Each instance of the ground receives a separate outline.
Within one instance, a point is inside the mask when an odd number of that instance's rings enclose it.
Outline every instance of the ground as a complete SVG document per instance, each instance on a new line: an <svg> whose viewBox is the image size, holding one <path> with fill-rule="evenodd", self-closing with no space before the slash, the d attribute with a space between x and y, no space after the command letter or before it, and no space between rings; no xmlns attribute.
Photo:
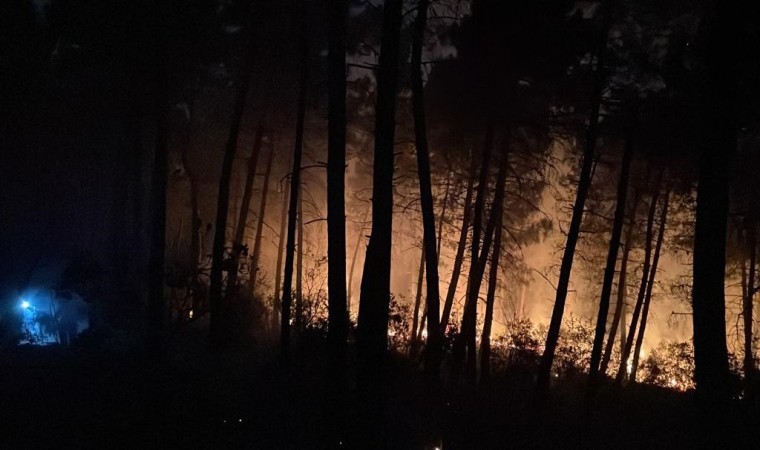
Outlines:
<svg viewBox="0 0 760 450"><path fill-rule="evenodd" d="M260 342L257 346L232 348L220 353L210 352L201 334L176 339L168 351L166 361L159 366L147 366L137 353L108 354L81 347L70 348L19 346L5 353L0 364L3 431L0 435L0 448L256 448L362 448L361 405L357 403L354 384L343 389L347 399L345 422L333 436L325 431L333 420L325 400L326 353L321 338L303 339L289 371L283 369L271 348ZM421 372L402 357L391 361L384 399L385 416L382 433L385 448L405 449L570 448L680 448L711 447L705 442L717 442L726 448L749 448L760 439L757 416L745 413L737 401L718 432L707 435L697 421L692 394L639 385L622 389L604 386L591 411L583 407L583 378L556 381L545 407L538 409L531 375L515 371L494 377L488 387L454 383L444 374L444 384L431 392Z"/></svg>

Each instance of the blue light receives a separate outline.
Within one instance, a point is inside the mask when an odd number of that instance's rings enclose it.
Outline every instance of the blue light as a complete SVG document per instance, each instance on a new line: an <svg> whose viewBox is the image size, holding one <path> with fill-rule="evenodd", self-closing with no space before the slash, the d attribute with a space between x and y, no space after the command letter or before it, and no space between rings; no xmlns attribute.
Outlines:
<svg viewBox="0 0 760 450"><path fill-rule="evenodd" d="M21 308L23 309L27 309L31 306L29 302L25 300L22 300L21 304Z"/></svg>

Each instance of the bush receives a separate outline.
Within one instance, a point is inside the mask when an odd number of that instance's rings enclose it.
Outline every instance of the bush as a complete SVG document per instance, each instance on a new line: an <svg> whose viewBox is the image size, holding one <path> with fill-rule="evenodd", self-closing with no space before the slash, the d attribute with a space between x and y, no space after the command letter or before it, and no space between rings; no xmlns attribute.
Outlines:
<svg viewBox="0 0 760 450"><path fill-rule="evenodd" d="M693 345L689 342L664 341L659 344L643 361L638 370L638 375L642 382L682 391L693 389L695 386L693 378L694 368L694 356Z"/></svg>

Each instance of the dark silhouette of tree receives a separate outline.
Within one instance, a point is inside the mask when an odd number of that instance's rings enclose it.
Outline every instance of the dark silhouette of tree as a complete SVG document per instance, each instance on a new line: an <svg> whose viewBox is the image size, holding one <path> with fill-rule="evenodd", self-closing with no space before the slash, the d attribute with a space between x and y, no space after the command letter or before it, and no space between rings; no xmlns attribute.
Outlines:
<svg viewBox="0 0 760 450"><path fill-rule="evenodd" d="M307 83L309 78L308 65L308 46L303 35L302 50L301 71L298 100L294 148L290 178L290 196L288 204L287 236L285 252L285 265L283 271L283 279L280 332L281 340L280 356L285 363L289 362L290 356L291 318L292 290L296 232L299 199L301 191L301 165L303 149L303 139L306 110Z"/></svg>
<svg viewBox="0 0 760 450"><path fill-rule="evenodd" d="M253 68L255 56L253 43L250 43L244 62L236 95L232 119L224 153L217 200L217 208L215 221L209 294L210 310L210 334L212 343L218 346L223 344L224 338L224 306L222 302L226 232L229 207L230 185L233 166L240 132L250 88L251 74ZM247 31L253 35L253 30Z"/></svg>
<svg viewBox="0 0 760 450"><path fill-rule="evenodd" d="M467 180L467 184L461 223L460 234L457 246L452 273L442 313L440 328L442 333L446 333L460 276L464 258L464 253L466 249L467 237L471 221L472 207L472 199L474 191L473 187L474 183L476 166L473 161L471 170Z"/></svg>
<svg viewBox="0 0 760 450"><path fill-rule="evenodd" d="M660 219L660 225L654 251L652 265L648 279L641 318L641 322L636 340L629 378L631 382L635 382L637 373L641 350L645 333L656 275L663 243L669 205L670 192L668 188L664 197Z"/></svg>
<svg viewBox="0 0 760 450"><path fill-rule="evenodd" d="M625 328L626 324L624 318L625 301L627 296L627 271L630 253L632 246L633 230L635 227L635 219L640 199L640 195L637 188L633 195L629 217L629 221L625 237L622 243L624 247L621 259L620 270L618 278L616 305L607 341L602 359L599 368L599 374L603 375L606 374L608 365L612 356L613 348L619 327L621 331L621 351L625 344Z"/></svg>
<svg viewBox="0 0 760 450"><path fill-rule="evenodd" d="M249 290L252 299L255 293L256 282L259 269L259 262L261 254L261 244L268 197L269 189L269 184L271 173L273 158L275 148L274 137L270 135L269 149L263 183L257 223L253 248L251 255L249 282Z"/></svg>
<svg viewBox="0 0 760 450"><path fill-rule="evenodd" d="M348 332L348 318L346 284L345 168L346 164L346 20L348 5L345 0L330 0L328 4L329 23L328 84L328 148L327 175L328 192L327 196L328 222L328 279L329 321L328 338L338 358L343 358Z"/></svg>
<svg viewBox="0 0 760 450"><path fill-rule="evenodd" d="M430 168L430 162L426 124L422 67L422 50L427 21L429 0L419 0L417 4L417 15L414 23L412 36L411 81L413 96L413 108L415 128L415 140L420 191L423 225L423 256L425 263L426 285L426 314L428 335L425 356L425 369L429 376L437 378L442 355L442 337L439 331L439 310L440 304L438 262L438 252L436 238L435 219Z"/></svg>
<svg viewBox="0 0 760 450"><path fill-rule="evenodd" d="M477 306L479 299L480 287L485 273L485 269L488 257L497 230L497 226L503 213L505 190L508 168L509 132L508 130L501 154L493 202L487 224L483 233L482 247L478 250L474 242L472 246L472 255L468 285L467 299L463 313L462 326L454 356L456 358L465 358L465 369L468 379L473 382L477 379L477 353L476 342ZM480 238L473 233L473 242ZM473 226L479 228L476 220ZM463 347L468 351L464 356ZM476 214L478 202L476 198Z"/></svg>
<svg viewBox="0 0 760 450"><path fill-rule="evenodd" d="M631 135L626 139L620 172L620 177L618 182L613 227L605 269L593 346L591 355L589 376L587 392L587 398L593 398L598 380L600 362L602 357L602 348L605 335L609 309L609 304L620 242L624 222L626 202L628 194L628 182L631 163L633 157L634 149ZM618 307L616 311L619 315Z"/></svg>
<svg viewBox="0 0 760 450"><path fill-rule="evenodd" d="M491 258L486 299L486 308L483 325L483 329L480 346L480 379L481 383L488 383L491 375L491 333L496 290L500 256L502 251L503 221L503 216L502 207L495 210L499 213L497 219L492 253Z"/></svg>
<svg viewBox="0 0 760 450"><path fill-rule="evenodd" d="M248 162L247 171L244 187L232 244L232 251L230 257L230 267L227 284L229 293L234 296L238 294L236 292L237 286L237 279L241 254L246 247L245 240L245 233L248 222L248 215L251 208L251 201L253 193L259 156L261 149L264 131L264 120L260 118L254 138L254 142ZM255 278L253 275L248 282L252 285Z"/></svg>
<svg viewBox="0 0 760 450"><path fill-rule="evenodd" d="M272 307L271 325L272 330L276 330L279 324L278 320L281 309L281 280L283 268L282 265L282 260L285 248L287 226L288 220L288 203L290 196L290 183L286 181L286 185L283 189L281 199L280 224L278 236L277 255L275 269L274 292L274 301Z"/></svg>
<svg viewBox="0 0 760 450"><path fill-rule="evenodd" d="M375 113L375 143L373 173L372 206L372 230L366 254L362 280L357 335L358 350L363 364L376 366L384 360L387 349L388 316L390 297L391 242L392 230L393 189L396 94L398 82L399 44L402 16L402 0L387 0L384 5L382 35L382 48L377 75L377 95Z"/></svg>
<svg viewBox="0 0 760 450"><path fill-rule="evenodd" d="M303 182L298 187L297 225L297 229L296 233L297 239L295 261L295 310L294 325L297 333L301 333L304 327L303 318L303 309L304 305L303 292L303 271L304 241L304 225L303 202Z"/></svg>
<svg viewBox="0 0 760 450"><path fill-rule="evenodd" d="M483 230L483 215L488 179L488 173L493 143L494 126L493 122L489 120L482 150L481 163L478 178L478 185L476 190L472 221L473 225L470 246L470 263L465 304L460 327L460 333L457 337L453 352L455 370L460 371L464 366L468 348L473 347L475 340L476 314L480 288L480 282L482 278L478 277L478 262L482 252L487 255L485 244L481 250L481 234ZM475 373L471 373L472 380L473 382Z"/></svg>
<svg viewBox="0 0 760 450"><path fill-rule="evenodd" d="M609 1L606 5L604 24L597 38L596 48L593 54L597 61L592 73L592 91L590 97L590 109L587 129L583 143L583 153L580 174L572 216L561 264L556 296L548 331L545 346L538 373L537 382L540 395L544 396L548 389L554 357L560 332L561 324L566 302L573 261L580 230L586 200L591 183L593 162L595 154L598 134L601 99L606 77L604 73L604 56L613 2Z"/></svg>
<svg viewBox="0 0 760 450"><path fill-rule="evenodd" d="M402 22L402 0L385 0L383 10L381 48L377 78L375 117L375 138L372 193L372 229L366 253L361 285L358 324L356 333L358 370L357 381L360 401L363 405L362 424L363 438L368 444L377 445L384 440L382 426L384 375L388 342L387 338L390 302L391 251L392 237L395 128L396 97L398 82L400 43L400 33Z"/></svg>
<svg viewBox="0 0 760 450"><path fill-rule="evenodd" d="M620 383L628 378L627 366L635 338L637 329L645 299L648 282L652 265L652 243L657 204L659 196L660 185L662 178L662 171L658 176L650 198L649 208L647 217L645 238L644 245L644 258L640 285L638 293L626 339L625 345L622 351L617 375L616 376L616 382Z"/></svg>
<svg viewBox="0 0 760 450"><path fill-rule="evenodd" d="M739 63L725 50L741 45L742 24L746 19L745 2L716 2L702 26L703 40L697 47L704 60L704 76L699 103L703 121L701 144L699 150L699 167L694 244L692 306L693 311L695 378L698 399L704 425L710 425L710 418L723 413L729 394L725 314L725 291L726 239L731 165L737 146L737 82Z"/></svg>

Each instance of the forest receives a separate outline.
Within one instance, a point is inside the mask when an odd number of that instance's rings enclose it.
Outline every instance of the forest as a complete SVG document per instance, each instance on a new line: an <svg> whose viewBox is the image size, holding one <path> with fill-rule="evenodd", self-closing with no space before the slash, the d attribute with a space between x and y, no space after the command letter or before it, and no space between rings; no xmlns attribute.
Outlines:
<svg viewBox="0 0 760 450"><path fill-rule="evenodd" d="M0 448L332 448L447 449L526 448L754 448L760 445L760 338L758 334L760 193L760 21L747 0L138 0L11 0L0 5L0 389Z"/></svg>

